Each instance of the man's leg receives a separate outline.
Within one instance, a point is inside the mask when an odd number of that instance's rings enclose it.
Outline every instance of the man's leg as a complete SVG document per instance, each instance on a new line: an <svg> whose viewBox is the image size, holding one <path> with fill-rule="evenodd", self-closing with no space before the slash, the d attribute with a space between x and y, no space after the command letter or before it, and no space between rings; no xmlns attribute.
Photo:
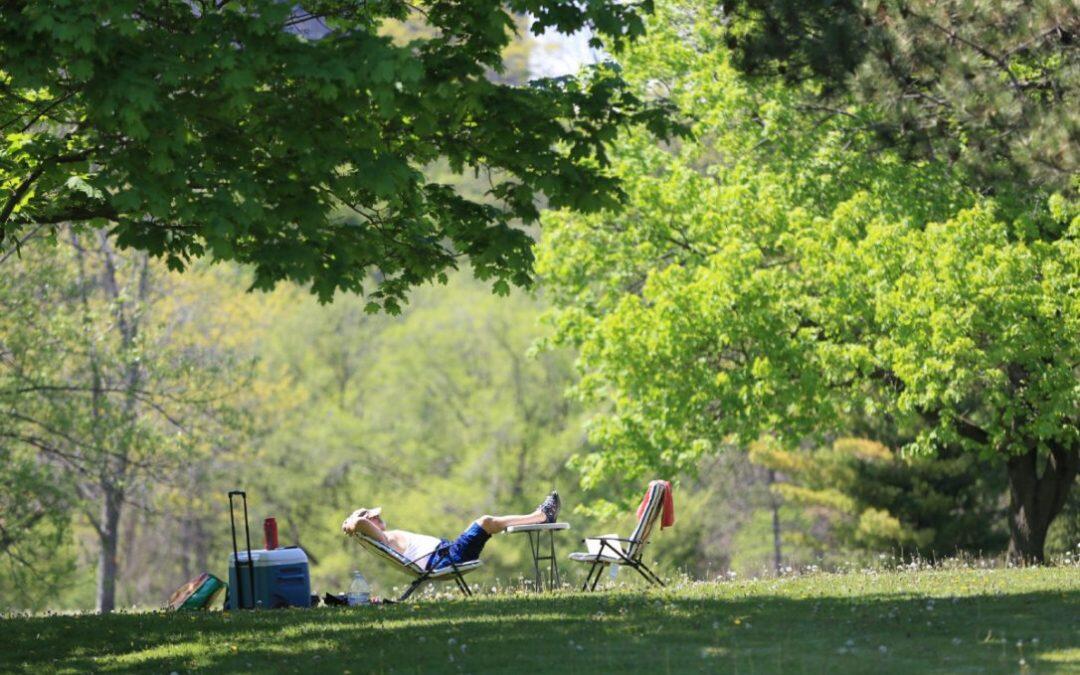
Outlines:
<svg viewBox="0 0 1080 675"><path fill-rule="evenodd" d="M486 515L476 520L475 524L479 526L489 535L497 534L512 526L528 525L555 522L561 507L561 502L556 491L552 491L533 513L522 515L492 516Z"/></svg>
<svg viewBox="0 0 1080 675"><path fill-rule="evenodd" d="M444 553L437 553L432 561L432 569L436 570L448 566L451 562L460 563L478 559L484 547L491 536L503 531L509 526L516 525L535 524L545 522L546 517L542 511L538 510L532 514L511 516L498 516L484 515L476 520L460 535L455 539Z"/></svg>
<svg viewBox="0 0 1080 675"><path fill-rule="evenodd" d="M490 537L503 531L509 526L536 524L555 521L561 506L557 493L553 491L533 513L522 515L510 515L498 516L484 515L479 518L451 544L445 555L434 561L432 569L444 567L452 561L458 563L478 559L482 550Z"/></svg>
<svg viewBox="0 0 1080 675"><path fill-rule="evenodd" d="M546 517L540 509L538 509L532 513L525 515L516 515L496 516L486 515L482 516L474 522L490 535L498 534L503 531L508 527L518 525L523 525L538 524L546 522Z"/></svg>

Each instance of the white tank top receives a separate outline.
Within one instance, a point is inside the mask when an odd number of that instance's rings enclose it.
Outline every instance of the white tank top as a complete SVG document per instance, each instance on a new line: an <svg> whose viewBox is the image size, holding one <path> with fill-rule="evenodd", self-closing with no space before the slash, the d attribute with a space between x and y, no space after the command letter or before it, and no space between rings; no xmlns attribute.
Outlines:
<svg viewBox="0 0 1080 675"><path fill-rule="evenodd" d="M403 554L408 560L413 561L422 569L426 568L428 559L442 541L440 539L429 535L425 535L404 531L400 531L405 539L405 550Z"/></svg>

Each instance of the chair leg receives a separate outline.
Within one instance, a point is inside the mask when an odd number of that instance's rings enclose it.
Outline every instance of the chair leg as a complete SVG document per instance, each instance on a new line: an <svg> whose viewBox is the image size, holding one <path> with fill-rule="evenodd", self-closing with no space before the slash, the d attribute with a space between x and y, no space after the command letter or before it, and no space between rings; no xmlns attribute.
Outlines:
<svg viewBox="0 0 1080 675"><path fill-rule="evenodd" d="M589 585L592 579L593 575L596 571L599 566L599 561L593 563L589 569L586 579L582 587L582 592L589 590Z"/></svg>
<svg viewBox="0 0 1080 675"><path fill-rule="evenodd" d="M593 591L595 590L598 582L603 572L606 568L606 564L601 564L598 568L597 572L592 582L590 590Z"/></svg>
<svg viewBox="0 0 1080 675"><path fill-rule="evenodd" d="M460 573L455 575L454 579L458 587L461 591L465 597L471 597L472 593L471 589L463 577Z"/></svg>
<svg viewBox="0 0 1080 675"><path fill-rule="evenodd" d="M427 575L418 577L398 599L397 602L403 602L419 588L427 579Z"/></svg>
<svg viewBox="0 0 1080 675"><path fill-rule="evenodd" d="M451 560L451 565L454 575L455 581L459 588L466 597L470 597L472 593L460 570L458 568Z"/></svg>
<svg viewBox="0 0 1080 675"><path fill-rule="evenodd" d="M664 587L665 585L661 579L649 568L642 561L637 561L637 563L632 567L651 584L659 585L660 587Z"/></svg>

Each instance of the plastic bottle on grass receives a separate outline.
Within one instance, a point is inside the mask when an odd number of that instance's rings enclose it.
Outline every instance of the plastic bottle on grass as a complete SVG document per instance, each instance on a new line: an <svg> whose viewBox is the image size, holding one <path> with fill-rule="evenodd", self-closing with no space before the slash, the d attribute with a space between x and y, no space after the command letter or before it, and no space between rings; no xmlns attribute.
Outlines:
<svg viewBox="0 0 1080 675"><path fill-rule="evenodd" d="M351 583L347 597L347 601L349 606L365 605L370 603L370 586L362 574L358 571L354 571Z"/></svg>

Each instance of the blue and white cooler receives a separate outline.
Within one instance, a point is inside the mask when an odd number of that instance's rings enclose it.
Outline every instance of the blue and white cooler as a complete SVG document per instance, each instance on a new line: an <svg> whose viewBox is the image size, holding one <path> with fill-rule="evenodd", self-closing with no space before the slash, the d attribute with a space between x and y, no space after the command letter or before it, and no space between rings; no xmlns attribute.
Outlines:
<svg viewBox="0 0 1080 675"><path fill-rule="evenodd" d="M254 569L254 588L252 592L248 564L249 551L240 551L236 554L229 553L229 584L228 609L254 608L261 609L288 607L309 607L311 600L311 588L308 559L305 552L299 547L287 547L269 550L265 549L251 549L250 554Z"/></svg>

